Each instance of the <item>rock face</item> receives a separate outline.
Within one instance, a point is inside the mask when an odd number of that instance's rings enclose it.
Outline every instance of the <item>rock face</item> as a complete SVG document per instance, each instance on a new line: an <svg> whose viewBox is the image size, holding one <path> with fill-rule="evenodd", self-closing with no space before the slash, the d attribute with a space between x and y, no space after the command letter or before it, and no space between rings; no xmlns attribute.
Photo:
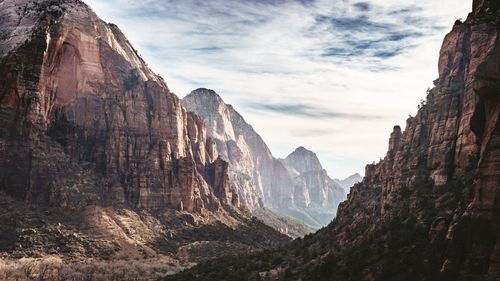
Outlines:
<svg viewBox="0 0 500 281"><path fill-rule="evenodd" d="M346 202L339 207L337 223L332 226L332 233L336 233L337 243L344 244L359 241L359 245L368 245L367 241L347 233L363 233L372 237L376 234L390 236L380 239L386 244L397 243L396 234L403 229L417 228L423 235L414 237L405 242L413 245L428 262L422 266L426 270L407 280L417 279L419 275L426 280L497 280L500 276L499 258L500 254L499 190L500 184L500 71L500 42L499 38L500 6L497 1L482 0L473 2L473 10L465 22L457 21L452 30L445 38L440 52L439 67L439 77L435 82L435 87L428 92L426 102L422 104L416 116L408 119L404 133L397 125L390 136L388 154L379 164L367 166L364 181L354 187ZM400 224L400 229L365 228L361 225L369 221L376 221L383 226ZM382 276L390 270L387 266L365 268L374 276ZM414 250L407 249L392 254L397 258L409 257ZM418 271L419 262L412 262L406 272ZM370 212L357 211L355 207L361 205L371 208Z"/></svg>
<svg viewBox="0 0 500 281"><path fill-rule="evenodd" d="M207 127L207 135L215 141L215 154L229 162L230 177L231 181L235 185L242 203L250 208L266 206L278 208L284 205L293 205L292 189L291 191L292 182L286 170L280 162L274 158L264 141L232 106L226 104L214 91L206 89L197 89L182 99L182 103L187 110L201 116Z"/></svg>
<svg viewBox="0 0 500 281"><path fill-rule="evenodd" d="M336 219L328 227L305 239L294 241L289 248L266 256L281 258L276 262L260 257L237 261L252 269L251 264L265 264L247 274L258 274L265 280L418 280L500 280L500 44L500 3L496 0L474 0L472 11L465 22L456 21L451 32L445 37L440 53L438 78L414 117L409 118L404 131L397 125L390 136L387 156L378 163L366 166L365 176L362 182L353 186L346 202L340 204Z"/></svg>
<svg viewBox="0 0 500 281"><path fill-rule="evenodd" d="M302 147L299 147L282 161L288 169L294 180L294 193L295 203L302 207L311 207L311 204L324 209L324 211L332 213L334 215L329 219L333 219L338 204L345 199L344 189L327 175L315 153Z"/></svg>
<svg viewBox="0 0 500 281"><path fill-rule="evenodd" d="M357 173L354 174L344 179L334 179L335 182L343 188L346 194L347 194L350 192L350 188L357 183L361 182L363 178Z"/></svg>
<svg viewBox="0 0 500 281"><path fill-rule="evenodd" d="M214 140L216 148L215 154L229 162L229 166L231 182L235 184L242 204L252 207L261 207L265 206L303 221L314 227L320 227L329 223L334 216L338 203L345 199L343 191L334 181L330 179L314 153L301 148L283 160L276 159L260 136L255 131L231 105L225 104L221 97L212 90L204 89L197 89L185 97L182 102L186 109L202 117L207 127L207 135Z"/></svg>
<svg viewBox="0 0 500 281"><path fill-rule="evenodd" d="M178 98L170 92L164 81L150 70L117 27L103 22L84 4L78 0L56 1L40 0L7 1L1 1L0 72L0 138L0 189L27 202L55 205L74 204L69 198L77 196L83 204L96 198L103 202L153 210L169 208L200 212L204 210L217 210L222 203L237 204L225 173L227 169L221 161L215 161L214 144L207 137L202 120L193 114L186 113Z"/></svg>

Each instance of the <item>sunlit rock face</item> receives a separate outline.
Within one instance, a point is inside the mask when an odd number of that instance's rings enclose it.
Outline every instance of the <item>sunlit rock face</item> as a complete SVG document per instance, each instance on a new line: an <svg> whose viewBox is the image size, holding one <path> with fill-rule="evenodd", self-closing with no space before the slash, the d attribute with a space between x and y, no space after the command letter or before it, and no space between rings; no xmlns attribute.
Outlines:
<svg viewBox="0 0 500 281"><path fill-rule="evenodd" d="M259 207L266 206L304 221L315 228L328 224L333 218L338 205L345 197L343 189L333 180L328 176L314 153L301 147L291 154L285 160L279 160L274 157L263 140L235 109L231 105L225 104L221 97L212 90L202 88L192 92L183 99L182 103L187 111L191 111L202 117L207 127L207 135L214 140L216 147L216 154L229 163L231 182L235 184L242 204L252 207Z"/></svg>
<svg viewBox="0 0 500 281"><path fill-rule="evenodd" d="M203 118L207 128L207 135L214 140L217 155L230 163L229 167L231 182L235 185L242 204L252 208L266 206L277 208L284 206L293 206L293 194L292 181L286 170L280 162L274 158L264 141L234 108L226 103L212 90L200 88L192 92L183 99L182 103L188 111L194 112Z"/></svg>
<svg viewBox="0 0 500 281"><path fill-rule="evenodd" d="M72 204L64 200L89 189L89 194L104 202L154 210L168 208L199 212L206 210L217 210L223 204L238 203L232 197L232 188L224 178L222 164L215 161L214 144L206 136L205 128L200 118L186 113L179 99L171 93L163 79L152 72L116 26L102 21L84 4L78 0L56 1L4 1L0 3L2 19L0 23L0 74L3 78L0 82L0 169L9 172L0 174L1 189L30 202L41 202L49 204ZM214 183L218 189L214 193ZM224 197L217 198L216 193Z"/></svg>
<svg viewBox="0 0 500 281"><path fill-rule="evenodd" d="M341 186L329 177L326 171L322 167L318 158L315 153L302 147L299 147L282 161L288 169L294 180L294 185L295 203L303 207L309 207L312 203L334 213L339 203L345 199L345 193Z"/></svg>

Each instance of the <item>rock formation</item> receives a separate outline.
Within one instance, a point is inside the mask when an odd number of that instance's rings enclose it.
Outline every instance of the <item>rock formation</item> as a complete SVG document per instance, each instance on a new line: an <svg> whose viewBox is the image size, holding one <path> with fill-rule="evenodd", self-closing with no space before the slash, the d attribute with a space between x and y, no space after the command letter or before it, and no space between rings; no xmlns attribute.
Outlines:
<svg viewBox="0 0 500 281"><path fill-rule="evenodd" d="M335 182L343 188L346 194L347 194L350 192L350 188L357 183L362 181L362 176L357 173L354 174L344 179L334 179Z"/></svg>
<svg viewBox="0 0 500 281"><path fill-rule="evenodd" d="M316 228L323 226L330 222L335 215L335 211L338 205L345 197L343 191L327 174L314 153L301 148L290 155L284 160L279 160L275 158L263 140L235 109L223 101L221 97L212 90L202 88L194 91L182 99L182 103L188 111L193 112L202 117L207 127L207 136L214 140L216 149L215 154L229 162L229 166L231 182L235 185L242 203L250 207L261 207L265 206L274 210L294 217Z"/></svg>
<svg viewBox="0 0 500 281"><path fill-rule="evenodd" d="M315 209L316 214L312 217L321 225L327 225L334 217L338 204L345 199L345 193L341 186L331 179L323 168L315 153L302 147L299 147L282 161L292 177L294 182L294 201L296 205L305 209Z"/></svg>
<svg viewBox="0 0 500 281"><path fill-rule="evenodd" d="M248 269L241 276L256 274L263 280L444 280L500 280L500 90L500 4L495 0L474 0L472 11L464 22L457 20L452 30L445 38L440 52L439 77L434 83L435 87L429 91L425 102L421 104L415 117L410 117L403 132L396 126L390 136L388 153L379 163L366 166L365 176L362 182L353 186L346 202L340 204L336 218L329 226L302 240L296 240L286 249L262 256L241 258L232 262L246 264ZM224 270L216 267L209 270L201 266L183 275L175 277L177 281L213 270ZM232 268L226 262L225 268Z"/></svg>
<svg viewBox="0 0 500 281"><path fill-rule="evenodd" d="M207 136L204 121L195 114L186 112L178 98L170 91L162 78L152 72L116 26L102 21L80 0L0 0L0 128L0 252L2 256L0 280L98 280L153 279L176 272L197 262L231 254L267 249L287 242L289 238L256 220L241 206L234 185L230 181L227 162L217 157L215 143Z"/></svg>
<svg viewBox="0 0 500 281"><path fill-rule="evenodd" d="M0 84L0 190L31 203L75 206L66 199L84 192L109 204L123 204L130 207L154 210L169 208L200 212L204 210L218 210L221 201L229 204L238 203L230 196L233 191L225 178L223 164L215 159L212 141L207 138L202 120L191 114L187 114L177 97L171 93L162 78L152 72L130 44L117 26L103 22L84 4L78 0L58 1L39 0L35 1L1 1L0 74L3 78ZM95 200L90 197L79 201Z"/></svg>
<svg viewBox="0 0 500 281"><path fill-rule="evenodd" d="M202 117L207 127L207 135L215 141L215 153L230 164L230 177L233 184L235 184L242 204L251 208L265 205L276 208L284 204L293 204L291 181L284 167L272 155L264 141L232 106L226 104L214 91L206 89L197 89L182 99L182 103L187 110L193 112Z"/></svg>

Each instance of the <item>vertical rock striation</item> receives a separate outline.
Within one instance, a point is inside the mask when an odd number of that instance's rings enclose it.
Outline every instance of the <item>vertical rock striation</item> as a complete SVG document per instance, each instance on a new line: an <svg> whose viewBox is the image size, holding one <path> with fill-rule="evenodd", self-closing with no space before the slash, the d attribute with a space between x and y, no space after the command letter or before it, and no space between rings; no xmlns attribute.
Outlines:
<svg viewBox="0 0 500 281"><path fill-rule="evenodd" d="M302 207L311 207L311 204L317 207L325 209L323 211L332 215L323 223L327 224L335 215L336 208L341 201L345 200L345 193L341 186L329 177L327 173L323 168L315 153L302 147L299 147L282 161L287 168L294 179L294 183L295 203Z"/></svg>
<svg viewBox="0 0 500 281"><path fill-rule="evenodd" d="M328 177L315 154L301 147L284 160L275 159L263 140L232 106L226 104L214 91L206 89L197 89L185 97L182 102L186 109L195 113L202 117L207 127L207 135L214 140L216 148L216 154L229 163L231 182L235 184L242 204L252 207L260 207L265 206L299 219L314 227L320 227L329 223L335 215L335 211L339 203L345 199L345 194L338 184Z"/></svg>
<svg viewBox="0 0 500 281"><path fill-rule="evenodd" d="M499 221L500 213L500 146L500 41L499 36L500 6L496 0L474 0L472 11L465 22L456 21L451 32L445 38L440 52L439 67L439 77L415 117L409 118L404 133L396 126L389 140L389 150L385 158L377 164L367 166L364 181L354 187L346 202L340 205L337 220L329 229L335 234L336 242L342 245L356 244L360 247L376 247L369 244L370 239L378 239L378 244L394 245L402 239L394 237L406 229L427 234L424 238L415 234L404 243L412 246L414 250L402 248L392 253L392 257L402 260L413 254L421 257L424 262L409 263L406 272L416 272L411 277L388 267L393 264L389 258L363 268L363 274L380 277L393 271L392 276L406 276L407 280L497 280L500 276L500 225ZM367 227L366 222L375 222L379 227ZM377 256L376 251L365 260ZM364 206L366 210L358 210L358 206ZM399 224L397 230L390 227Z"/></svg>
<svg viewBox="0 0 500 281"><path fill-rule="evenodd" d="M194 112L202 117L207 127L207 134L214 140L216 151L215 153L230 164L229 168L231 181L235 185L240 197L241 203L251 208L265 205L272 208L276 208L293 205L293 184L285 168L273 155L263 140L233 107L224 103L220 96L212 90L200 88L192 92L183 99L182 103L188 111Z"/></svg>

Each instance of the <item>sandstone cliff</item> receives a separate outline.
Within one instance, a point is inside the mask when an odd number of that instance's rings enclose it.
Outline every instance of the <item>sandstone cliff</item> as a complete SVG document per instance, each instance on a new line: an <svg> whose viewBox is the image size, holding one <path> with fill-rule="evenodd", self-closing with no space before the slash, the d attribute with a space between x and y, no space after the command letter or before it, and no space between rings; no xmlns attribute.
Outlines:
<svg viewBox="0 0 500 281"><path fill-rule="evenodd" d="M182 103L188 111L191 111L202 117L207 127L207 135L214 140L216 148L215 154L229 162L230 178L235 185L242 203L250 207L267 207L303 221L313 227L318 228L327 224L333 219L337 206L345 197L343 190L328 176L314 153L301 148L296 151L283 160L279 160L274 157L264 141L258 134L231 105L226 104L219 95L212 90L206 89L197 89L182 99Z"/></svg>
<svg viewBox="0 0 500 281"><path fill-rule="evenodd" d="M296 205L302 208L320 225L326 225L334 218L338 204L346 198L344 191L341 186L331 179L323 168L318 158L315 153L302 147L299 147L284 159L281 160L287 168L294 181L294 201Z"/></svg>
<svg viewBox="0 0 500 281"><path fill-rule="evenodd" d="M256 220L242 208L234 186L230 181L227 162L217 157L215 143L207 136L204 121L195 114L186 112L178 98L170 92L163 79L152 72L116 26L102 21L80 0L0 0L0 128L0 276L1 280L134 280L155 279L191 266L198 262L230 254L256 251L285 243L289 238Z"/></svg>
<svg viewBox="0 0 500 281"><path fill-rule="evenodd" d="M123 205L151 210L170 208L197 212L220 209L221 203L238 205L237 198L232 198L233 186L229 185L220 162L216 162L212 141L207 139L203 122L196 116L187 114L177 97L171 93L162 78L153 73L130 44L117 26L103 22L84 4L78 0L56 1L41 0L23 1L1 1L0 74L3 78L0 84L0 190L31 203L72 206L91 203L98 199L103 203ZM68 200L86 191L89 195L76 202Z"/></svg>

